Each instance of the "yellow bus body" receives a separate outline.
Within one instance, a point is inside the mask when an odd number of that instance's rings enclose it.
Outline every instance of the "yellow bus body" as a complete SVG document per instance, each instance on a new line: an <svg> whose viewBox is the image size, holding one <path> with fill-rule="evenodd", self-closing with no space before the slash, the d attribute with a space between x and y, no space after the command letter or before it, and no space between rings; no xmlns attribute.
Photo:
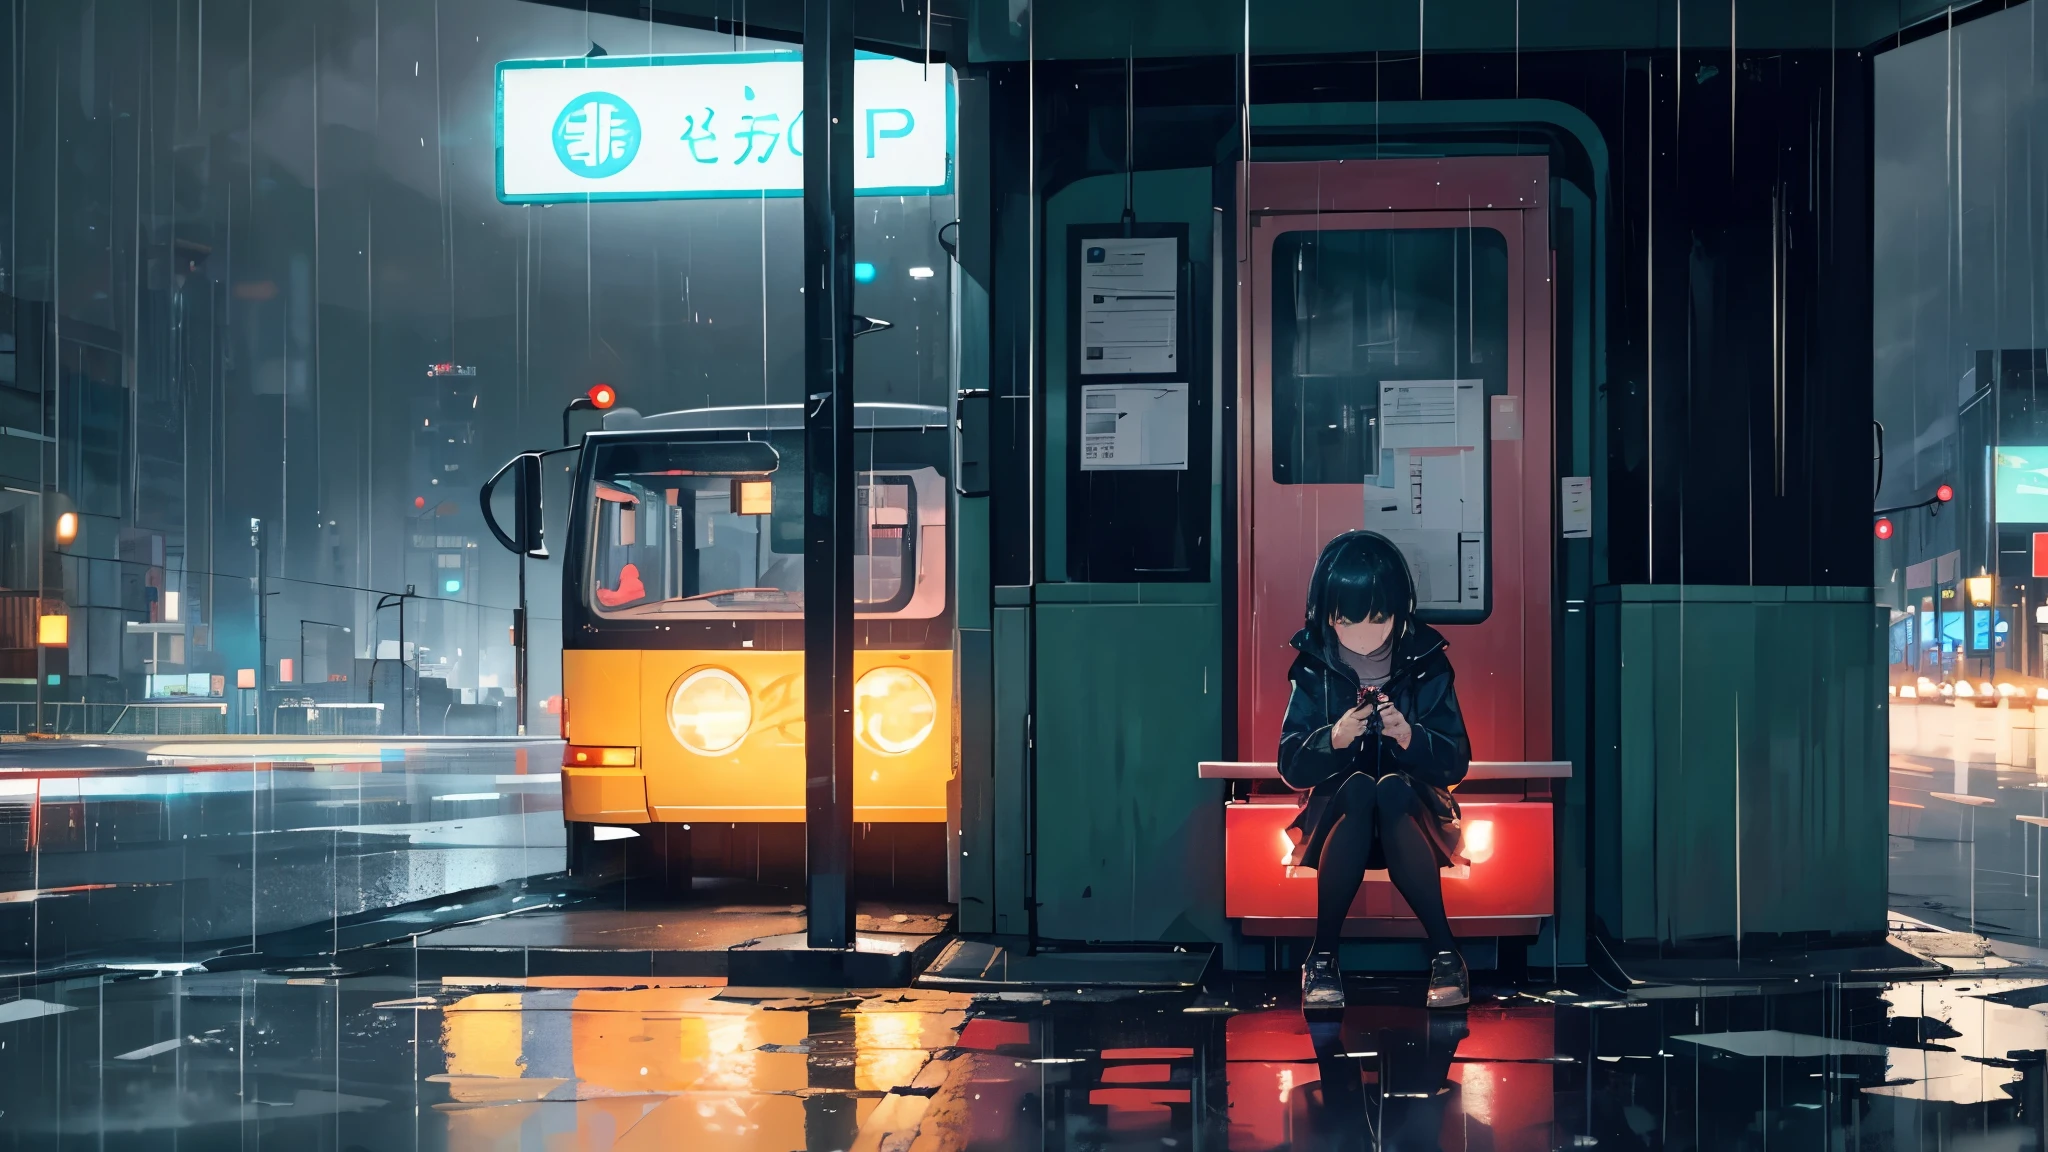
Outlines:
<svg viewBox="0 0 2048 1152"><path fill-rule="evenodd" d="M631 765L563 765L565 818L570 821L615 824L704 821L801 822L805 820L803 651L756 650L569 649L563 653L563 693L566 703L565 741L574 749L633 749ZM944 822L947 818L947 790L954 764L953 656L950 650L858 650L854 656L855 679L878 667L893 666L911 669L928 683L937 705L932 731L918 746L899 754L883 754L856 740L854 755L854 818L856 822ZM742 682L752 702L752 724L736 746L717 756L702 755L685 747L670 731L668 700L684 677L702 668L721 668Z"/></svg>

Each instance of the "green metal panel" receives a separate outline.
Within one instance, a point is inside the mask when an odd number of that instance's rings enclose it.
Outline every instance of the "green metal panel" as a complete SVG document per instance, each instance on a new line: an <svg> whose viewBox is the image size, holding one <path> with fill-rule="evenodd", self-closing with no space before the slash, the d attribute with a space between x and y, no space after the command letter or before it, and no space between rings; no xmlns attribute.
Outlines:
<svg viewBox="0 0 2048 1152"><path fill-rule="evenodd" d="M953 591L957 615L957 746L959 817L956 865L960 872L957 927L966 932L993 933L996 892L994 737L995 733L994 639L991 614L990 498L954 496ZM956 87L961 146L956 202L963 222L955 259L948 269L952 286L951 381L956 390L988 388L990 298L984 284L989 274L987 150L988 84L982 77L960 77Z"/></svg>
<svg viewBox="0 0 2048 1152"><path fill-rule="evenodd" d="M994 677L988 533L988 498L975 497L954 500L956 601L959 623L957 636L958 748L960 815L958 851L960 875L958 922L962 932L993 932L995 899Z"/></svg>
<svg viewBox="0 0 2048 1152"><path fill-rule="evenodd" d="M1030 750L1031 663L1030 644L1031 609L1027 607L998 607L993 610L994 736L990 816L993 876L993 932L1020 936L1028 933L1028 878L1032 863L1026 838L1028 811L1028 769ZM997 604L1003 603L1002 588L998 588Z"/></svg>
<svg viewBox="0 0 2048 1152"><path fill-rule="evenodd" d="M959 801L959 875L958 930L975 933L993 932L996 895L994 822L995 806L993 760L994 697L993 682L993 634L989 628L963 628L958 631Z"/></svg>
<svg viewBox="0 0 2048 1152"><path fill-rule="evenodd" d="M1117 221L1124 209L1125 181L1118 176L1077 180L1048 199L1044 232L1047 297L1043 310L1045 411L1042 518L1045 581L1030 588L1036 620L1034 728L1038 934L1053 940L1224 942L1230 937L1222 912L1222 787L1195 775L1199 761L1220 758L1224 708L1222 550L1212 547L1210 580L1199 583L1067 583L1066 574L1068 339L1066 226ZM1139 221L1186 223L1197 276L1190 311L1211 306L1208 275L1215 222L1209 168L1137 173L1132 196ZM1212 540L1222 524L1220 479L1210 490ZM1190 429L1193 436L1218 434L1213 424ZM1210 375L1190 364L1189 376L1200 382Z"/></svg>
<svg viewBox="0 0 2048 1152"><path fill-rule="evenodd" d="M1554 815L1557 912L1547 937L1532 954L1531 961L1573 965L1585 963L1588 869L1586 768L1590 761L1591 708L1590 694L1591 590L1597 566L1596 553L1607 543L1604 531L1591 538L1559 539L1556 545L1558 593L1562 606L1554 636L1558 674L1553 714L1558 754L1575 765L1574 778L1556 782ZM1552 233L1556 267L1557 313L1562 322L1556 337L1566 350L1560 361L1569 370L1557 379L1559 439L1556 452L1561 475L1594 476L1598 466L1594 446L1594 306L1596 277L1594 199L1569 181L1553 181Z"/></svg>
<svg viewBox="0 0 2048 1152"><path fill-rule="evenodd" d="M1034 589L1036 601L1041 604L1070 603L1150 605L1171 604L1214 604L1217 599L1215 586L1204 583L1157 584L1153 583L1061 583L1036 585Z"/></svg>
<svg viewBox="0 0 2048 1152"><path fill-rule="evenodd" d="M1068 250L1067 227L1076 224L1115 225L1124 210L1125 178L1120 175L1079 179L1046 200L1044 258L1046 288L1041 319L1044 338L1043 515L1044 581L1057 582L1067 580L1068 426L1065 418L1071 389L1069 380L1068 287L1072 252ZM1210 168L1136 172L1131 188L1138 219L1150 223L1186 223L1189 227L1187 259L1197 267L1196 299L1184 302L1183 320L1208 304L1206 278L1199 275L1210 262L1213 220ZM1184 365L1189 377L1199 382L1204 374L1192 364ZM1212 576L1220 562L1217 549L1210 548ZM1221 477L1220 450L1212 457L1220 462L1210 470L1213 477ZM1208 357L1210 349L1196 347L1193 357ZM1202 588L1204 599L1214 599L1215 592ZM1191 436L1200 436L1204 429L1190 428Z"/></svg>
<svg viewBox="0 0 2048 1152"><path fill-rule="evenodd" d="M1128 605L1111 603L1039 605L1037 784L1039 933L1045 938L1075 940L1214 942L1225 939L1222 899L1223 794L1220 782L1197 779L1196 764L1219 755L1223 706L1220 644L1221 613L1218 605Z"/></svg>
<svg viewBox="0 0 2048 1152"><path fill-rule="evenodd" d="M1599 930L1626 943L1662 944L1817 934L1865 936L1881 933L1885 923L1887 791L1883 634L1868 589L1668 586L1607 586L1595 595L1594 912Z"/></svg>
<svg viewBox="0 0 2048 1152"><path fill-rule="evenodd" d="M1602 49L1728 49L1732 36L1745 51L1815 48L1848 49L1870 44L1941 7L1937 0L1843 0L1740 4L1739 30L1730 5L1659 5L1636 0L1579 0L1542 4L1505 0L1435 0L1426 4L1364 4L1339 0L1247 5L1243 0L1134 0L1111 6L1076 0L1041 0L1026 6L1007 0L969 0L970 60L995 60L1237 55L1249 48L1253 56L1384 52L1535 52Z"/></svg>

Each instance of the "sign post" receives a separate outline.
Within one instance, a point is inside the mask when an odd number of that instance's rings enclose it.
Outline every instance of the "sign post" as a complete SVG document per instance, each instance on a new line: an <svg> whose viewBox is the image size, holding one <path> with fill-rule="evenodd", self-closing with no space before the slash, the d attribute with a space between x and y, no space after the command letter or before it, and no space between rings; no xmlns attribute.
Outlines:
<svg viewBox="0 0 2048 1152"><path fill-rule="evenodd" d="M854 516L852 351L853 315L854 72L851 0L806 0L801 117L811 126L802 156L805 242L805 598L804 602L808 946L818 949L847 949L854 944L854 903L850 888L852 823L853 551Z"/></svg>

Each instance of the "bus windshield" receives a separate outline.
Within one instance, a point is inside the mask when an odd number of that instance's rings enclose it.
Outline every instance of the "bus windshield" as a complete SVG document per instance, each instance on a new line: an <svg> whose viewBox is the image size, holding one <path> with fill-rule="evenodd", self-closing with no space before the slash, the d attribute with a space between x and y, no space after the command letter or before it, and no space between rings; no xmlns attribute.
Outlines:
<svg viewBox="0 0 2048 1152"><path fill-rule="evenodd" d="M590 521L585 599L597 616L618 619L800 618L804 600L801 432L770 432L743 443L750 448L774 447L771 471L734 471L734 466L757 467L752 461L716 461L724 467L706 467L707 454L739 446L731 441L637 439L598 446L589 497L582 511ZM855 610L861 616L931 617L944 609L944 483L935 467L886 467L864 454L863 463L877 465L856 471Z"/></svg>

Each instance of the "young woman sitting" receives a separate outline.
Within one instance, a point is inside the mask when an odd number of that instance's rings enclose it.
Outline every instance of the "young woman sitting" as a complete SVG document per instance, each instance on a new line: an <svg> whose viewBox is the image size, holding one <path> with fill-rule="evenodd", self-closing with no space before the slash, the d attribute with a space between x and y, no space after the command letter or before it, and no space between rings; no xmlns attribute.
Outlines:
<svg viewBox="0 0 2048 1152"><path fill-rule="evenodd" d="M1289 673L1292 689L1278 757L1281 776L1289 786L1308 793L1290 831L1296 847L1289 863L1316 868L1318 891L1316 934L1302 971L1303 1007L1309 1010L1341 1009L1345 1001L1337 954L1344 920L1368 869L1384 868L1422 926L1432 954L1427 1002L1432 1008L1461 1006L1469 1002L1469 975L1446 920L1439 869L1458 862L1459 808L1448 790L1465 778L1471 750L1455 691L1444 637L1415 618L1414 584L1403 555L1386 538L1368 531L1350 531L1332 540L1321 552L1311 580L1303 628L1291 641L1298 652Z"/></svg>

